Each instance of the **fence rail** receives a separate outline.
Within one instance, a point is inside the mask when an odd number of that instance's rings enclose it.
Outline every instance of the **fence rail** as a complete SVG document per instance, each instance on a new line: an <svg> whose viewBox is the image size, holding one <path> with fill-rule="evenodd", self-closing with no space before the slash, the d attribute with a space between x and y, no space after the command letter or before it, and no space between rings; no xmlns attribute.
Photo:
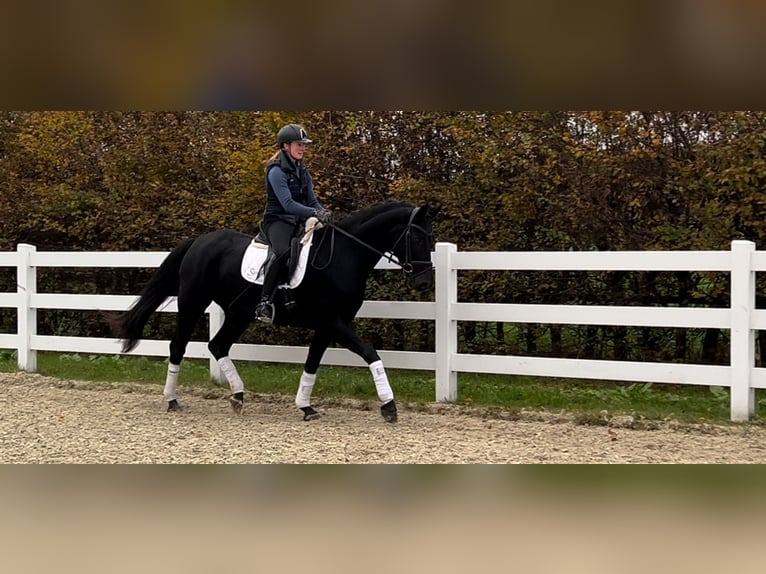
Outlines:
<svg viewBox="0 0 766 574"><path fill-rule="evenodd" d="M731 392L730 419L738 421L748 420L755 412L755 389L766 389L766 369L755 367L755 331L766 328L766 310L755 310L755 273L766 270L766 252L758 252L751 241L733 241L730 251L620 252L459 252L454 244L438 243L433 258L436 270L435 302L365 301L358 316L366 318L431 320L435 322L435 347L433 352L379 350L381 357L389 368L417 369L435 372L435 400L454 401L458 397L457 375L461 372L505 374L621 381L668 383L729 387ZM729 308L705 308L495 304L458 301L457 272L470 270L493 271L704 271L728 272L732 276ZM458 352L457 326L459 321L727 329L730 333L730 365L637 362L467 354ZM55 351L117 354L121 351L118 340L86 337L44 336L37 334L37 309L126 310L134 301L136 296L38 293L36 269L48 267L154 268L160 264L168 252L37 252L35 246L20 244L15 252L0 253L0 268L16 268L17 292L0 294L0 307L17 309L17 334L0 333L0 348L17 349L19 368L29 371L37 370L37 351ZM230 351L233 360L304 363L307 347L237 344ZM335 365L364 366L362 360L344 349L328 349L323 362ZM211 376L223 380L216 362L210 355L205 342L193 341L188 346L187 357L209 359ZM133 352L138 355L167 356L167 340L142 340ZM223 311L213 303L207 310L210 337L223 322ZM172 298L159 310L170 313L178 311ZM396 269L392 264L381 260L377 269Z"/></svg>

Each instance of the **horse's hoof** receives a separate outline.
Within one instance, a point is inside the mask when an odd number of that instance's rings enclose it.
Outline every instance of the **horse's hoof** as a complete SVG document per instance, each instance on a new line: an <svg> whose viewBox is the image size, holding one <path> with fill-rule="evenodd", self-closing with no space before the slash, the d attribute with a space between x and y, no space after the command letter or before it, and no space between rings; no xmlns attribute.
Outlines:
<svg viewBox="0 0 766 574"><path fill-rule="evenodd" d="M316 420L316 419L320 418L321 414L310 406L306 407L301 408L304 414L303 420L306 421Z"/></svg>
<svg viewBox="0 0 766 574"><path fill-rule="evenodd" d="M397 410L394 400L393 399L381 406L380 410L383 417L386 422L391 423L396 423L398 419Z"/></svg>
<svg viewBox="0 0 766 574"><path fill-rule="evenodd" d="M182 409L181 405L178 403L177 399L173 399L169 401L168 402L167 412L174 412L181 411Z"/></svg>
<svg viewBox="0 0 766 574"><path fill-rule="evenodd" d="M241 415L243 413L244 405L244 392L239 392L229 396L229 402L231 406L233 411L237 414Z"/></svg>

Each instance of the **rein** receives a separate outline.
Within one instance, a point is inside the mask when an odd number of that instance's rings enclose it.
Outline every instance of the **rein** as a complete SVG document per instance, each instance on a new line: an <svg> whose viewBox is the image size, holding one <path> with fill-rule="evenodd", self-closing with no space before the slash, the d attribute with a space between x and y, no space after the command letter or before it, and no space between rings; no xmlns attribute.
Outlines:
<svg viewBox="0 0 766 574"><path fill-rule="evenodd" d="M413 223L414 218L420 208L418 207L413 209L406 227L399 236L390 250L394 250L404 237L406 241L405 249L406 249L405 263L401 262L387 253L381 251L352 234L341 228L333 224L328 225L332 231L330 249L330 254L327 263L320 267L316 266L315 261L319 252L319 248L324 241L324 236L312 259L312 267L319 270L325 269L331 264L334 253L335 232L337 231L385 259L401 268L405 275L412 274L414 270L413 263L431 263L431 261L425 262L411 260L411 231L413 228L423 233L428 236L429 234L420 226ZM428 271L430 269L425 269L414 276L416 276Z"/></svg>

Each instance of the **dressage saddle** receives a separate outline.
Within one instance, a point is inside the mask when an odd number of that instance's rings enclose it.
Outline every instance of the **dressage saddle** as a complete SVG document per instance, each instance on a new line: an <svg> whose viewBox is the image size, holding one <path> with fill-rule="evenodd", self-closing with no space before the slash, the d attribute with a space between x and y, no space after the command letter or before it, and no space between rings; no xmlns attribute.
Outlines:
<svg viewBox="0 0 766 574"><path fill-rule="evenodd" d="M286 264L287 273L286 280L292 277L299 263L299 257L302 245L301 240L304 233L304 225L297 225L293 236L290 242L290 247ZM268 238L264 231L260 229L258 234L254 237L253 242L268 246L268 254L263 265L263 276L265 277L270 267L276 260ZM295 307L295 302L290 289L285 288L276 290L282 293L285 306L288 311L292 311Z"/></svg>
<svg viewBox="0 0 766 574"><path fill-rule="evenodd" d="M299 262L299 257L302 245L301 240L304 233L304 225L298 225L290 243L290 247L286 266L288 279L293 275ZM268 246L269 251L263 266L263 272L264 276L273 262L276 258L271 248L270 242L265 232L261 229L258 234L254 237L253 242Z"/></svg>

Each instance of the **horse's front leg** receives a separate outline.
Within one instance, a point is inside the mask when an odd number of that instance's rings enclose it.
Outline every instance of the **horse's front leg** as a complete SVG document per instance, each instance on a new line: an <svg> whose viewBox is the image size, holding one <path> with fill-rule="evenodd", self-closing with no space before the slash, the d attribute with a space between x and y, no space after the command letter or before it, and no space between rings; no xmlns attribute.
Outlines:
<svg viewBox="0 0 766 574"><path fill-rule="evenodd" d="M313 420L319 418L320 413L311 406L311 397L316 379L316 375L323 356L331 341L330 333L325 328L316 330L312 339L304 366L295 400L296 405L304 414L304 421Z"/></svg>
<svg viewBox="0 0 766 574"><path fill-rule="evenodd" d="M394 394L389 382L385 369L378 353L373 347L362 340L350 325L337 320L334 326L334 338L340 344L365 360L372 374L378 396L382 404L381 413L386 422L395 423L398 419L397 409L394 399Z"/></svg>

